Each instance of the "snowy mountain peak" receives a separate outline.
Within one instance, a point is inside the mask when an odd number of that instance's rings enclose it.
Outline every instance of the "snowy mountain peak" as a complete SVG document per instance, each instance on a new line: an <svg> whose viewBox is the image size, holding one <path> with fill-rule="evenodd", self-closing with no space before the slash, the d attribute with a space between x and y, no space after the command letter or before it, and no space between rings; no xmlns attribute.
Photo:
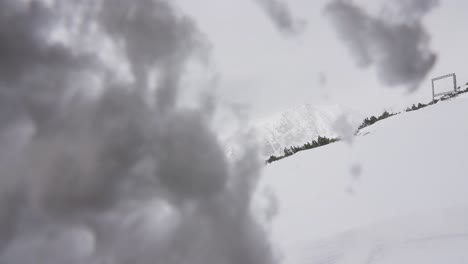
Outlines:
<svg viewBox="0 0 468 264"><path fill-rule="evenodd" d="M342 137L342 132L339 126L337 126L337 122L346 122L348 127L357 128L362 119L361 116L354 111L339 105L316 106L308 104L297 106L263 120L262 120L254 127L261 142L263 156L267 157L271 155L279 155L283 153L284 148L296 145L302 145L315 139L319 136L334 137Z"/></svg>

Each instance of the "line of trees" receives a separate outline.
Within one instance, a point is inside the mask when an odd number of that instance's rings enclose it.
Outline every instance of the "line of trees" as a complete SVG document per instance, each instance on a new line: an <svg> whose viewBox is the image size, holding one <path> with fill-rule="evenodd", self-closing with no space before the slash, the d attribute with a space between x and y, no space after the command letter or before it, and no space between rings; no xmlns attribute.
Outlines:
<svg viewBox="0 0 468 264"><path fill-rule="evenodd" d="M384 113L383 113L379 116L378 117L374 116L369 117L365 118L361 125L359 126L359 130L371 125L379 121L395 115L398 113L389 113L388 111L384 111Z"/></svg>
<svg viewBox="0 0 468 264"><path fill-rule="evenodd" d="M301 146L293 146L289 148L284 148L283 152L284 154L280 156L271 155L266 161L266 163L271 163L278 160L288 157L295 154L296 153L305 150L311 149L330 144L340 140L337 138L330 138L319 136L317 139L307 143Z"/></svg>
<svg viewBox="0 0 468 264"><path fill-rule="evenodd" d="M432 104L433 103L424 104L418 103L418 105L413 104L411 108L410 107L406 107L408 108L404 111L408 112L415 111L428 106Z"/></svg>

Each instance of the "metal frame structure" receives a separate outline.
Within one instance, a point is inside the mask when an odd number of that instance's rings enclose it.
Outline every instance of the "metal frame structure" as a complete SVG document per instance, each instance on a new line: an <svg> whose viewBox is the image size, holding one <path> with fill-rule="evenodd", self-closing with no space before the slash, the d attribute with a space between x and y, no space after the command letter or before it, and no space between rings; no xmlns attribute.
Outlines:
<svg viewBox="0 0 468 264"><path fill-rule="evenodd" d="M457 88L456 77L455 73L450 73L452 74L449 74L437 77L432 79L432 89L433 101L434 101L436 97L442 96L450 94L455 93L457 92ZM451 91L441 92L436 94L435 92L435 88L434 84L436 80L437 81L443 79L448 78L451 77L453 78L453 86L454 84L453 91Z"/></svg>

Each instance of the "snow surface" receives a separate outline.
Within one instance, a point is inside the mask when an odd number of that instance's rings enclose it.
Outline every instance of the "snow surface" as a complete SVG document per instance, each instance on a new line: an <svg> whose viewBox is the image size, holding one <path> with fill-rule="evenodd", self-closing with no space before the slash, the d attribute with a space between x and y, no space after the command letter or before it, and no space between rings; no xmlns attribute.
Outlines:
<svg viewBox="0 0 468 264"><path fill-rule="evenodd" d="M306 263L409 263L468 263L468 96L464 96L412 112L402 114L379 122L362 130L352 143L340 142L303 152L266 166L259 191L269 190L275 194L280 210L271 223L272 239L283 256L283 263L299 264Z"/></svg>
<svg viewBox="0 0 468 264"><path fill-rule="evenodd" d="M319 136L333 137L337 137L341 136L341 128L336 126L337 121L351 127L355 130L359 126L362 121L363 117L355 111L343 107L338 105L332 105L315 107L309 104L305 104L285 111L260 121L255 125L255 129L261 142L262 152L265 158L271 155L282 155L284 148L294 146L301 146L315 139Z"/></svg>

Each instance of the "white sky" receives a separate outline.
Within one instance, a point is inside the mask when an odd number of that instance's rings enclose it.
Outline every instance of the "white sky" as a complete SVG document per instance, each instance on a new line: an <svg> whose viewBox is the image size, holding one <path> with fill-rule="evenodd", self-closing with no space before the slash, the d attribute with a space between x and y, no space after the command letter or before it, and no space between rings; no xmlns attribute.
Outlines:
<svg viewBox="0 0 468 264"><path fill-rule="evenodd" d="M346 45L339 40L336 33L322 13L323 7L328 0L284 0L289 6L294 16L307 21L308 25L303 33L295 36L286 36L278 31L270 20L253 0L208 0L202 1L178 0L179 6L196 21L201 31L206 35L212 46L212 54L216 68L220 74L220 96L224 101L249 105L253 119L262 118L296 105L306 103L318 105L341 104L365 113L377 114L384 109L397 110L411 103L424 102L431 100L430 78L453 72L457 74L458 84L465 84L468 80L468 71L465 63L468 63L468 1L450 0L441 0L440 6L434 9L424 18L423 22L431 37L431 46L438 56L436 64L416 92L409 94L403 87L385 87L378 82L372 68L362 69L357 67ZM359 0L359 4L376 4L373 0Z"/></svg>

